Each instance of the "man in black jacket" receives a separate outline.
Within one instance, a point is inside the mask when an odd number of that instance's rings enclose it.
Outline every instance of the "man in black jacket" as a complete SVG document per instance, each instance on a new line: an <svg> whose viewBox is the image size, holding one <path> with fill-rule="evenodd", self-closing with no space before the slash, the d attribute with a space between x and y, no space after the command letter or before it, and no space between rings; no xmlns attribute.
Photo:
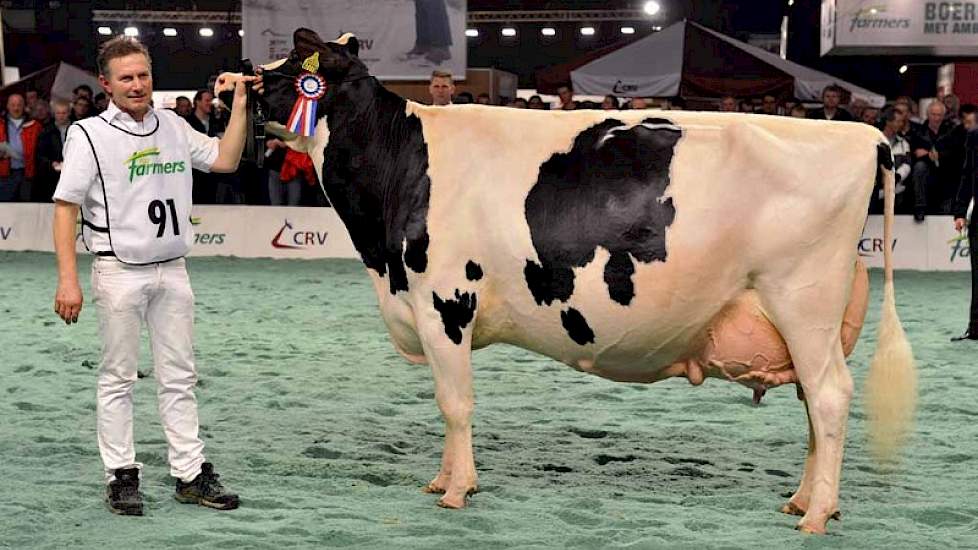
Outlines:
<svg viewBox="0 0 978 550"><path fill-rule="evenodd" d="M965 159L953 212L955 229L961 232L967 224L968 231L969 249L971 266L972 288L969 325L964 335L952 338L952 341L973 340L978 340L978 218L973 213L969 224L966 219L969 205L978 198L978 123L976 109L967 109L963 107L962 112L963 124L968 131L965 148Z"/></svg>
<svg viewBox="0 0 978 550"><path fill-rule="evenodd" d="M38 138L36 154L36 177L32 200L39 202L50 202L60 177L63 158L62 152L68 127L71 123L71 105L66 100L57 100L52 104L53 118L43 129Z"/></svg>
<svg viewBox="0 0 978 550"><path fill-rule="evenodd" d="M946 188L955 184L945 179L955 170L949 170L950 163L954 161L951 154L951 135L954 125L945 119L946 108L941 101L934 101L927 108L927 120L923 125L915 126L910 139L910 143L914 160L912 179L915 199L914 208L914 219L919 222L923 221L927 213L940 213L940 206L943 198L949 196L953 191Z"/></svg>

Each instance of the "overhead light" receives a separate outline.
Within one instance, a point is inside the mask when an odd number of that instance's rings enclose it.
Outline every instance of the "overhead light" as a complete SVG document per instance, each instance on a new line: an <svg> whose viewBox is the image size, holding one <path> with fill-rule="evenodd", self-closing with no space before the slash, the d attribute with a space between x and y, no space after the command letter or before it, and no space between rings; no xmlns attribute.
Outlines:
<svg viewBox="0 0 978 550"><path fill-rule="evenodd" d="M581 35L586 36L591 36L595 34L595 27L585 26L580 29L580 31Z"/></svg>
<svg viewBox="0 0 978 550"><path fill-rule="evenodd" d="M465 35L468 37L478 37L479 33L478 29L473 28L469 28L465 30Z"/></svg>
<svg viewBox="0 0 978 550"><path fill-rule="evenodd" d="M166 36L170 37L177 36L177 30L171 27L167 27L163 29L163 35Z"/></svg>
<svg viewBox="0 0 978 550"><path fill-rule="evenodd" d="M243 37L244 35L244 31L243 29L239 29L238 32L239 37Z"/></svg>
<svg viewBox="0 0 978 550"><path fill-rule="evenodd" d="M660 26L653 26L652 29L655 32L661 31L662 29L662 27Z"/></svg>
<svg viewBox="0 0 978 550"><path fill-rule="evenodd" d="M794 0L788 0L788 6L790 7L794 5Z"/></svg>
<svg viewBox="0 0 978 550"><path fill-rule="evenodd" d="M869 11L870 14L874 15L878 14L878 9L876 8L871 8Z"/></svg>
<svg viewBox="0 0 978 550"><path fill-rule="evenodd" d="M501 32L502 36L510 37L514 37L517 33L515 28L509 27L504 27L506 28L502 28Z"/></svg>
<svg viewBox="0 0 978 550"><path fill-rule="evenodd" d="M208 27L203 27L199 29L199 35L203 37L212 37L214 34L214 30Z"/></svg>
<svg viewBox="0 0 978 550"><path fill-rule="evenodd" d="M125 36L134 37L139 36L139 31L137 27L129 26L131 27L126 27L124 30L124 34Z"/></svg>
<svg viewBox="0 0 978 550"><path fill-rule="evenodd" d="M621 34L630 35L635 33L635 31L634 27L626 26L624 26L620 28L620 30Z"/></svg>
<svg viewBox="0 0 978 550"><path fill-rule="evenodd" d="M898 70L900 74L902 74L906 73L908 69L908 65L904 64Z"/></svg>
<svg viewBox="0 0 978 550"><path fill-rule="evenodd" d="M644 4L644 11L647 15L654 16L660 11L661 7L658 1L649 1Z"/></svg>
<svg viewBox="0 0 978 550"><path fill-rule="evenodd" d="M101 35L111 35L112 31L110 27L105 26L102 26L98 27L97 32Z"/></svg>
<svg viewBox="0 0 978 550"><path fill-rule="evenodd" d="M555 36L556 34L556 29L551 27L545 27L541 29L541 34L544 36Z"/></svg>

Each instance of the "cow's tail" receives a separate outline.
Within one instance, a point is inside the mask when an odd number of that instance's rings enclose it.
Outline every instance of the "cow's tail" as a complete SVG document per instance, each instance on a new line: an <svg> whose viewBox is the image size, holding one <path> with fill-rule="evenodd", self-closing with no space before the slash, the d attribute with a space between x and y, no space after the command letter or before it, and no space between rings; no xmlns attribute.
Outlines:
<svg viewBox="0 0 978 550"><path fill-rule="evenodd" d="M865 398L868 415L870 450L880 462L894 462L912 430L917 395L917 378L912 350L898 316L896 308L893 272L893 234L895 191L894 165L889 145L884 142L878 146L877 180L882 179L884 196L884 292L877 346L867 378Z"/></svg>

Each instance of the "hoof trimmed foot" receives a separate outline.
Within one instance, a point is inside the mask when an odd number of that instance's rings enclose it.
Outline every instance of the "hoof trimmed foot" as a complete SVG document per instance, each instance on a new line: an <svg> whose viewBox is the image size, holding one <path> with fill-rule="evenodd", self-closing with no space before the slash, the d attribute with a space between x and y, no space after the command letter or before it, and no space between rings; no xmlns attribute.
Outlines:
<svg viewBox="0 0 978 550"><path fill-rule="evenodd" d="M811 524L809 523L801 522L796 525L796 529L801 532L807 534L813 534L822 535L826 534L826 530L824 525L820 526Z"/></svg>
<svg viewBox="0 0 978 550"><path fill-rule="evenodd" d="M445 495L438 501L437 505L440 507L450 509L460 509L465 507L467 498L471 495L475 494L478 490L477 486L473 486L463 491L457 491L445 492Z"/></svg>
<svg viewBox="0 0 978 550"><path fill-rule="evenodd" d="M439 486L432 482L422 488L422 493L433 494L445 494L445 489Z"/></svg>
<svg viewBox="0 0 978 550"><path fill-rule="evenodd" d="M785 514L799 516L805 516L806 511L791 501L789 501L781 507L780 511Z"/></svg>

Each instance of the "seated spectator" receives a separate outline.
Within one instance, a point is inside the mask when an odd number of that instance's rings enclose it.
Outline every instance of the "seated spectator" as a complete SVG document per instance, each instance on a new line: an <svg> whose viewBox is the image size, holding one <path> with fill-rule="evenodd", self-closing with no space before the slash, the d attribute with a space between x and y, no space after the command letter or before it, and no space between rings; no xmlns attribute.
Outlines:
<svg viewBox="0 0 978 550"><path fill-rule="evenodd" d="M574 110L578 108L577 102L573 98L573 90L570 84L559 86L557 92L560 102L560 110Z"/></svg>
<svg viewBox="0 0 978 550"><path fill-rule="evenodd" d="M619 101L617 97L613 95L606 95L603 100L601 104L601 110L619 110L620 106Z"/></svg>
<svg viewBox="0 0 978 550"><path fill-rule="evenodd" d="M0 142L5 142L9 152L0 152L0 201L30 201L32 196L32 181L35 176L36 147L41 128L40 124L27 118L25 111L25 99L21 94L14 92L7 97L6 114L0 127Z"/></svg>
<svg viewBox="0 0 978 550"><path fill-rule="evenodd" d="M518 97L513 100L508 106L513 108L526 109L527 107L527 100Z"/></svg>
<svg viewBox="0 0 978 550"><path fill-rule="evenodd" d="M880 110L874 107L867 106L862 109L860 120L864 123L875 127L879 127L879 122Z"/></svg>
<svg viewBox="0 0 978 550"><path fill-rule="evenodd" d="M760 113L770 115L779 115L778 103L777 98L771 94L763 95Z"/></svg>
<svg viewBox="0 0 978 550"><path fill-rule="evenodd" d="M479 93L476 99L475 103L483 105L491 105L491 96L487 93ZM537 95L533 97L538 97Z"/></svg>
<svg viewBox="0 0 978 550"><path fill-rule="evenodd" d="M191 101L188 97L184 96L178 96L175 101L175 106L174 111L180 116L184 118L190 115L193 109Z"/></svg>
<svg viewBox="0 0 978 550"><path fill-rule="evenodd" d="M87 118L93 115L92 110L92 103L90 98L84 95L79 95L74 101L72 105L72 111L71 120L74 122Z"/></svg>
<svg viewBox="0 0 978 550"><path fill-rule="evenodd" d="M738 108L738 103L737 99L732 96L724 96L721 100L719 104L719 111L724 112L737 112Z"/></svg>
<svg viewBox="0 0 978 550"><path fill-rule="evenodd" d="M648 103L644 97L635 97L630 100L629 105L629 109L636 110L644 110L648 108Z"/></svg>
<svg viewBox="0 0 978 550"><path fill-rule="evenodd" d="M830 85L823 88L822 99L823 107L808 112L808 117L812 119L842 121L854 121L853 116L847 111L840 107L840 103L844 92L843 89L835 85Z"/></svg>
<svg viewBox="0 0 978 550"><path fill-rule="evenodd" d="M862 114L864 110L870 106L865 100L857 98L852 98L848 106L847 110L852 116L854 121L862 121Z"/></svg>
<svg viewBox="0 0 978 550"><path fill-rule="evenodd" d="M913 124L922 124L923 122L918 115L918 104L909 96L898 96L894 102L894 105L902 104L907 107L908 113L907 125L909 126Z"/></svg>
<svg viewBox="0 0 978 550"><path fill-rule="evenodd" d="M960 104L960 100L955 94L947 94L941 99L947 109L946 119L957 125L961 123L959 112L961 106Z"/></svg>
<svg viewBox="0 0 978 550"><path fill-rule="evenodd" d="M31 119L37 120L34 116L34 112L35 106L41 98L37 90L30 86L25 93L25 112Z"/></svg>
<svg viewBox="0 0 978 550"><path fill-rule="evenodd" d="M460 92L454 99L453 103L458 104L470 104L474 102L474 98L470 92Z"/></svg>
<svg viewBox="0 0 978 550"><path fill-rule="evenodd" d="M804 106L800 104L796 104L790 109L789 116L799 118L808 118L808 111Z"/></svg>
<svg viewBox="0 0 978 550"><path fill-rule="evenodd" d="M911 172L910 151L910 145L899 133L904 124L905 113L893 107L889 107L883 113L883 126L882 130L889 142L894 161L894 170L896 185L896 209L899 214L911 209L910 204L912 200L908 200L906 190L909 176ZM884 201L882 182L877 182L870 204L870 214L882 214Z"/></svg>
<svg viewBox="0 0 978 550"><path fill-rule="evenodd" d="M946 108L942 102L934 101L928 107L927 113L928 119L927 123L918 127L911 135L910 142L914 163L912 173L912 179L914 195L914 219L919 222L923 221L927 213L939 211L945 199L956 191L956 187L943 180L948 176L947 172L941 172L942 160L945 167L949 164L950 133L953 127L951 123L945 120ZM953 186L955 190L948 190Z"/></svg>
<svg viewBox="0 0 978 550"><path fill-rule="evenodd" d="M528 108L530 109L545 110L549 107L543 102L542 98L538 95L534 95L529 98L528 103Z"/></svg>

